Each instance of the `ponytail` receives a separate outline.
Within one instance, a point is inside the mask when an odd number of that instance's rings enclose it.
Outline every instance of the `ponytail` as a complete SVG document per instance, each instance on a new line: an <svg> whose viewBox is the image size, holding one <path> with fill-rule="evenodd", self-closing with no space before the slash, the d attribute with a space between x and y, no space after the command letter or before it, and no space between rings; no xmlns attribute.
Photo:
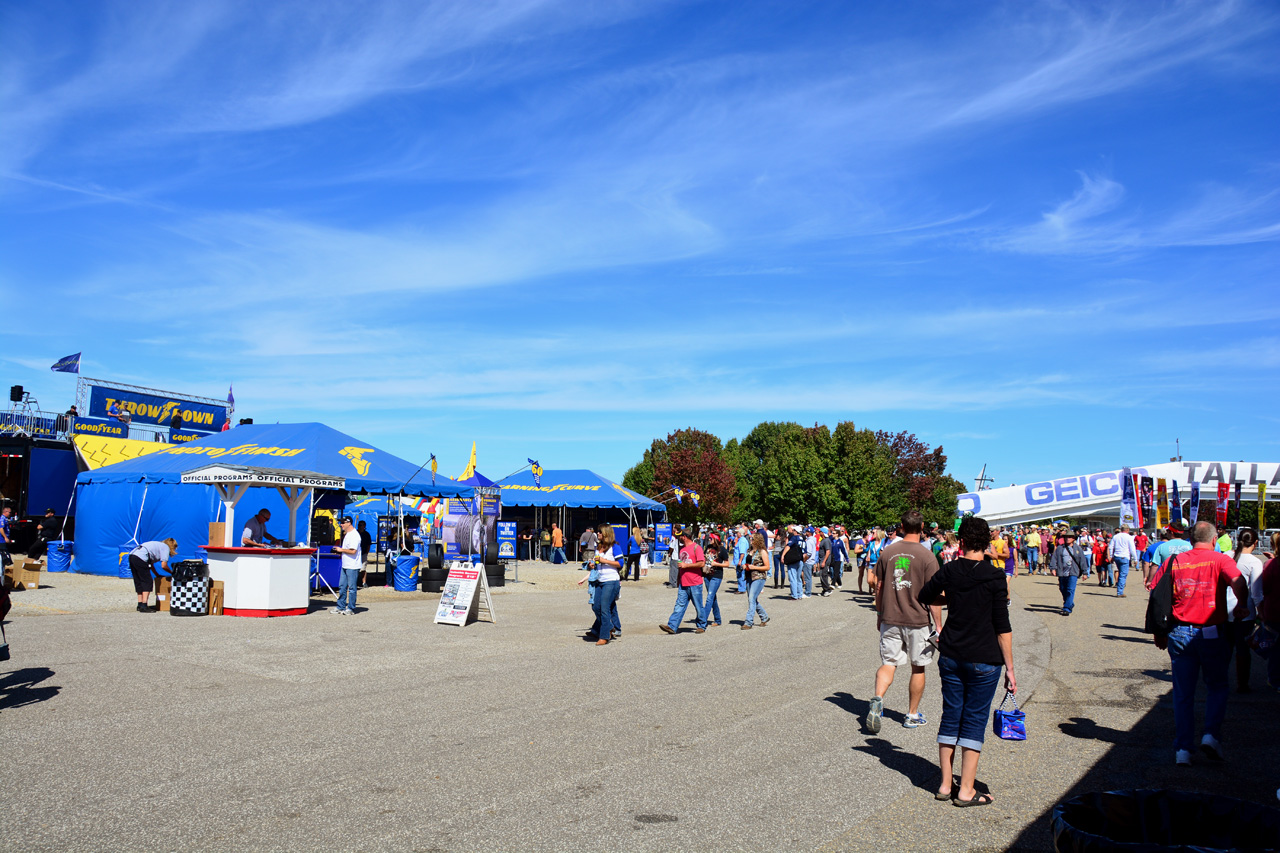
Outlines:
<svg viewBox="0 0 1280 853"><path fill-rule="evenodd" d="M1233 558L1237 563L1244 549L1256 544L1258 540L1258 536L1256 532L1253 528L1244 528L1240 530Z"/></svg>

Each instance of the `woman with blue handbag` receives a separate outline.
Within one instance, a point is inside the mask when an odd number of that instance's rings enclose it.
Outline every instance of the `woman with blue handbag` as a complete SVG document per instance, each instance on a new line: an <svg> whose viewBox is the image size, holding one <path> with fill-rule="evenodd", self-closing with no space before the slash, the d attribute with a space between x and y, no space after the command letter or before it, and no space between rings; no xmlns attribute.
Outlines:
<svg viewBox="0 0 1280 853"><path fill-rule="evenodd" d="M944 564L917 594L921 605L946 604L948 614L938 642L938 665L943 701L943 710L937 738L942 779L935 797L959 807L984 806L994 801L990 794L975 791L976 773L993 699L1003 665L1005 686L1010 696L1017 693L1012 656L1012 635L1008 612L1008 583L1004 571L983 559L992 537L986 520L966 515L959 529L962 557ZM959 790L954 789L953 763L957 745L962 752Z"/></svg>
<svg viewBox="0 0 1280 853"><path fill-rule="evenodd" d="M590 573L578 582L590 582L589 596L596 619L589 634L597 638L596 646L606 645L612 640L620 638L621 628L616 605L620 590L620 570L624 558L616 543L614 530L610 525L602 524L599 529L597 548L591 563L583 563Z"/></svg>

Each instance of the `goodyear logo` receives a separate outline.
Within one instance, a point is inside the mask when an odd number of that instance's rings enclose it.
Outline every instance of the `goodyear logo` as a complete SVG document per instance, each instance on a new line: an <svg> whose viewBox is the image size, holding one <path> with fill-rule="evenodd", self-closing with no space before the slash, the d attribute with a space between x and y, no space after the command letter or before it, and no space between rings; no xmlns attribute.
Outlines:
<svg viewBox="0 0 1280 853"><path fill-rule="evenodd" d="M292 449L288 448L260 446L251 443L228 448L220 448L193 446L178 446L170 445L165 449L156 452L159 454L202 455L211 458L220 458L226 456L255 456L292 457L304 452L305 448Z"/></svg>
<svg viewBox="0 0 1280 853"><path fill-rule="evenodd" d="M125 433L124 425L109 423L98 423L77 421L74 425L74 432L78 434L100 435L105 436L124 437Z"/></svg>
<svg viewBox="0 0 1280 853"><path fill-rule="evenodd" d="M359 475L366 476L370 468L370 462L363 459L363 454L375 452L373 448L349 447L344 447L338 451L339 454L349 459L357 471Z"/></svg>

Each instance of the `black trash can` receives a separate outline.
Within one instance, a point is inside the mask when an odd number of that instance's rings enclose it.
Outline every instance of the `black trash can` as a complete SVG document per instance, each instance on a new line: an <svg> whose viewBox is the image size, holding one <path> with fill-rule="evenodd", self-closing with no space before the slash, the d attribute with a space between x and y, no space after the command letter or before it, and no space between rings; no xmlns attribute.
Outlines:
<svg viewBox="0 0 1280 853"><path fill-rule="evenodd" d="M197 560L185 560L173 563L169 613L174 616L202 616L207 614L211 584L208 567L205 562Z"/></svg>
<svg viewBox="0 0 1280 853"><path fill-rule="evenodd" d="M1104 851L1125 851L1129 853L1153 853L1172 849L1210 853L1229 850L1271 851L1280 850L1280 810L1226 796L1167 790L1135 790L1093 793L1070 799L1055 806L1052 815L1055 850L1059 853L1100 853Z"/></svg>

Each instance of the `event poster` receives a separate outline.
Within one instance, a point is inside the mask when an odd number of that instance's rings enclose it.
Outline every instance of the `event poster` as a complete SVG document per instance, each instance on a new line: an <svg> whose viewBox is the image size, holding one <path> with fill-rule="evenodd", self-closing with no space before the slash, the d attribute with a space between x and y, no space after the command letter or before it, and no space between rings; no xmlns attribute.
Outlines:
<svg viewBox="0 0 1280 853"><path fill-rule="evenodd" d="M498 521L497 527L498 559L516 559L517 523L513 521Z"/></svg>
<svg viewBox="0 0 1280 853"><path fill-rule="evenodd" d="M1242 524L1241 508L1242 494L1242 485L1239 481L1234 484L1234 494L1235 514L1237 526Z"/></svg>
<svg viewBox="0 0 1280 853"><path fill-rule="evenodd" d="M1258 485L1257 510L1258 514L1257 525L1257 531L1260 537L1266 528L1265 521L1265 508L1266 484L1260 483Z"/></svg>
<svg viewBox="0 0 1280 853"><path fill-rule="evenodd" d="M1145 527L1147 521L1154 521L1154 482L1152 478L1147 476L1140 477L1140 487L1139 491L1140 505Z"/></svg>
<svg viewBox="0 0 1280 853"><path fill-rule="evenodd" d="M670 543L672 536L672 523L659 523L655 525L655 550L660 552L670 550Z"/></svg>
<svg viewBox="0 0 1280 853"><path fill-rule="evenodd" d="M435 624L448 624L465 625L475 597L480 579L481 569L472 567L466 564L455 562L450 569L442 594L435 619Z"/></svg>
<svg viewBox="0 0 1280 853"><path fill-rule="evenodd" d="M1217 490L1216 515L1216 523L1221 528L1226 528L1230 496L1230 483L1218 483Z"/></svg>
<svg viewBox="0 0 1280 853"><path fill-rule="evenodd" d="M1189 521L1192 526L1197 522L1200 506L1200 482L1192 480L1189 509Z"/></svg>
<svg viewBox="0 0 1280 853"><path fill-rule="evenodd" d="M1177 480L1171 481L1171 520L1175 523L1181 523L1183 519L1183 515L1181 499Z"/></svg>
<svg viewBox="0 0 1280 853"><path fill-rule="evenodd" d="M1131 529L1139 527L1137 510L1135 486L1130 468L1125 467L1122 472L1122 488L1121 513L1120 520L1122 525L1128 525Z"/></svg>
<svg viewBox="0 0 1280 853"><path fill-rule="evenodd" d="M446 558L465 559L482 555L487 548L497 549L497 523L500 501L497 495L480 495L472 499L460 499L452 498L448 500L441 527L441 537Z"/></svg>
<svg viewBox="0 0 1280 853"><path fill-rule="evenodd" d="M1165 478L1157 478L1157 528L1162 529L1168 526L1170 519L1168 497L1167 484Z"/></svg>

